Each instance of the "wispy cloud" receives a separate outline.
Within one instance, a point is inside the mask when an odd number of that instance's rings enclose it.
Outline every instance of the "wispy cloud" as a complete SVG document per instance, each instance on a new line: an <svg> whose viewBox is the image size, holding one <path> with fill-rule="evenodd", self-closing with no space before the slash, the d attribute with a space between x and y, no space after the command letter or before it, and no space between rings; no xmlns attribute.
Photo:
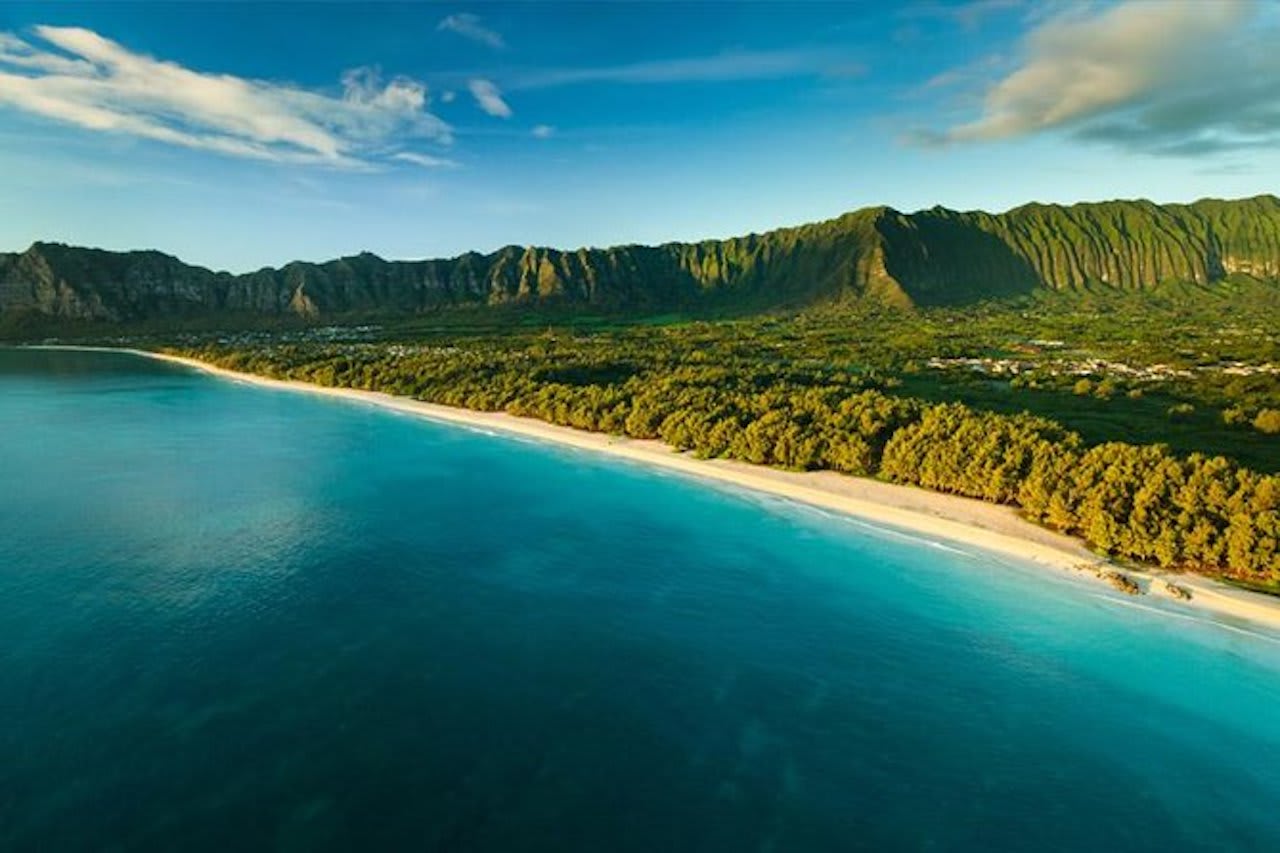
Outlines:
<svg viewBox="0 0 1280 853"><path fill-rule="evenodd" d="M449 15L440 21L437 27L437 31L446 31L454 33L494 49L504 49L505 41L502 35L494 30L483 25L479 16L469 13L457 13Z"/></svg>
<svg viewBox="0 0 1280 853"><path fill-rule="evenodd" d="M375 69L355 69L343 75L340 97L287 85L194 70L134 52L87 29L38 26L31 41L10 33L0 33L0 105L94 131L132 136L205 151L278 162L309 163L351 168L365 167L393 140L424 139L444 144L451 142L451 127L429 112L426 86L401 76L384 83Z"/></svg>
<svg viewBox="0 0 1280 853"><path fill-rule="evenodd" d="M1111 144L1128 150L1171 155L1192 155L1280 144L1280 57L1273 47L1280 30L1273 12L1247 0L1129 0L1103 9L1073 9L1042 22L1025 37L1017 67L985 88L980 116L942 131L926 132L921 137L941 142L967 142L1008 138L1055 130L1081 139Z"/></svg>
<svg viewBox="0 0 1280 853"><path fill-rule="evenodd" d="M919 93L963 87L967 88L990 79L992 75L1000 69L1005 61L1000 54L990 54L966 65L950 68L934 75L926 80L919 88Z"/></svg>
<svg viewBox="0 0 1280 853"><path fill-rule="evenodd" d="M924 2L903 7L899 13L902 18L926 18L943 19L953 22L968 32L979 29L986 19L1022 8L1026 5L1025 0L968 0L968 2Z"/></svg>
<svg viewBox="0 0 1280 853"><path fill-rule="evenodd" d="M460 164L455 160L424 154L412 152L398 152L390 156L392 160L409 163L430 169L444 169L457 168Z"/></svg>
<svg viewBox="0 0 1280 853"><path fill-rule="evenodd" d="M528 89L603 82L635 84L660 84L702 82L726 82L824 75L849 76L851 71L859 73L866 71L863 67L829 51L813 50L779 50L775 51L735 51L709 56L651 61L618 65L533 71L515 75L511 83L512 88Z"/></svg>
<svg viewBox="0 0 1280 853"><path fill-rule="evenodd" d="M40 49L29 44L12 33L0 33L0 56L5 64L15 67L30 69L34 71L67 74L77 74L92 73L93 64L83 59L78 59Z"/></svg>
<svg viewBox="0 0 1280 853"><path fill-rule="evenodd" d="M468 88L481 110L490 115L501 118L510 118L514 113L504 99L500 90L494 83L485 79L477 78L468 81Z"/></svg>
<svg viewBox="0 0 1280 853"><path fill-rule="evenodd" d="M537 139L548 139L555 135L555 127L545 124L540 124L533 127L530 134Z"/></svg>

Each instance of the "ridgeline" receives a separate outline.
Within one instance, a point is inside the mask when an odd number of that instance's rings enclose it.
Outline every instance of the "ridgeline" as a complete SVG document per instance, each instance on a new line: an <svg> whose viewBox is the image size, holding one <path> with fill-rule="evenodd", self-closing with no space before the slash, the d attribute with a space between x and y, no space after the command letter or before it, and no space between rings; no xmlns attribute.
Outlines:
<svg viewBox="0 0 1280 853"><path fill-rule="evenodd" d="M863 300L901 307L963 304L1043 291L1144 290L1173 282L1209 287L1232 278L1280 284L1280 199L1266 194L1248 199L1159 205L1144 200L1066 205L1029 204L1001 214L954 211L939 207L906 215L887 207L863 209L829 221L725 240L567 251L510 246L486 255L472 253L441 260L387 261L368 253L321 263L296 262L241 275L212 271L155 251L115 252L38 242L21 254L0 254L0 320L142 322L211 318L329 318L410 315L456 306L559 306L605 312L644 313L704 307L749 310Z"/></svg>

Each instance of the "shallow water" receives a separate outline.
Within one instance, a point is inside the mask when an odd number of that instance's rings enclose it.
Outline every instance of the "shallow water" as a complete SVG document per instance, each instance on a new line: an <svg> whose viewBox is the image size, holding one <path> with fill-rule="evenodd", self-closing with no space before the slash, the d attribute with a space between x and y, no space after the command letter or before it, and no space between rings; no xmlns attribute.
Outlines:
<svg viewBox="0 0 1280 853"><path fill-rule="evenodd" d="M1093 583L787 503L573 451L429 423L365 406L240 385L124 354L0 351L0 850L993 850L1280 850L1280 642L1255 632L1129 601Z"/></svg>

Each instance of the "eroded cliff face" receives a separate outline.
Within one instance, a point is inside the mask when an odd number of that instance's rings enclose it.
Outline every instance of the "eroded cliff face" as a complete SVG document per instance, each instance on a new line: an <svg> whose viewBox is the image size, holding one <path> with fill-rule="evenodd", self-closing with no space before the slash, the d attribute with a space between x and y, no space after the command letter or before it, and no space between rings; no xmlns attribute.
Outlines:
<svg viewBox="0 0 1280 853"><path fill-rule="evenodd" d="M1068 206L1026 205L1000 216L975 215L980 228L998 238L1033 267L1042 286L1071 290L1094 282L1132 290L1170 281L1185 281L1209 284L1231 274L1241 274L1268 281L1280 277L1280 200L1272 195L1234 201L1207 200L1188 205L1158 205L1142 200Z"/></svg>
<svg viewBox="0 0 1280 853"><path fill-rule="evenodd" d="M9 255L0 265L0 311L27 311L65 318L115 321L170 316L182 316L222 307L215 299L220 286L234 277L185 264L175 258L154 251L118 253L38 242L21 255Z"/></svg>
<svg viewBox="0 0 1280 853"><path fill-rule="evenodd" d="M117 253L41 242L20 254L0 255L0 313L29 313L48 317L119 322L229 315L336 317L352 314L412 314L452 305L573 305L613 311L655 311L712 303L747 308L794 306L839 299L866 299L894 305L961 303L1048 288L1067 291L1096 285L1138 290L1174 280L1210 285L1231 274L1280 281L1280 199L1263 196L1235 201L1208 200L1188 205L1158 205L1144 201L1059 206L1032 204L998 215L935 208L907 215L885 207L862 210L829 221L726 240L569 251L511 246L486 255L470 253L451 259L389 262L369 253L318 264L299 262L240 275L209 271L155 251Z"/></svg>

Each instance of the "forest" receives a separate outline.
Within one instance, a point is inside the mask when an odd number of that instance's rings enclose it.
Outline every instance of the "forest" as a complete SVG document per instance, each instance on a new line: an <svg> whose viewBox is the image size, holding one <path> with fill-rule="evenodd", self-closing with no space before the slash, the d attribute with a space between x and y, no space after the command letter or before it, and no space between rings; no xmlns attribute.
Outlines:
<svg viewBox="0 0 1280 853"><path fill-rule="evenodd" d="M1098 552L1122 560L1218 575L1262 589L1280 588L1280 441L1269 420L1280 410L1280 346L1275 295L1261 290L1218 303L1171 293L1163 301L1101 295L1096 303L1038 301L906 312L868 308L709 321L669 318L619 324L606 318L452 316L393 327L369 327L354 340L324 340L325 334L198 336L178 341L172 350L237 370L327 385L382 391L447 405L526 416L574 428L663 441L691 453L801 470L827 469L1015 506L1032 521L1080 537Z"/></svg>

